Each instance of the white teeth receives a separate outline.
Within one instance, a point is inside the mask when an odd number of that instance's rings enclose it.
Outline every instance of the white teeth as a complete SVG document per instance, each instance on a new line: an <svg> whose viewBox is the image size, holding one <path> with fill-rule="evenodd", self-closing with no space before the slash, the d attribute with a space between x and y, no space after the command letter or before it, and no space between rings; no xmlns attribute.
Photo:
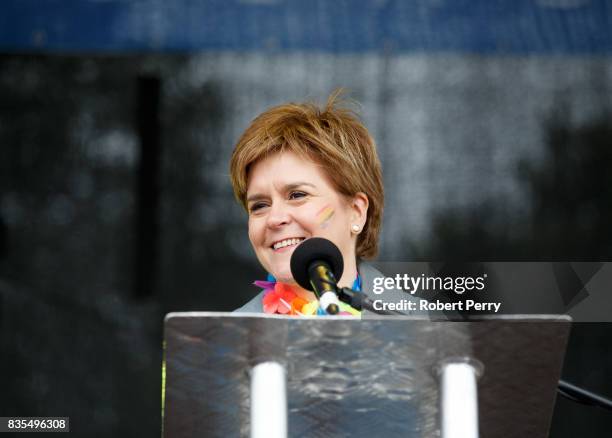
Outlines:
<svg viewBox="0 0 612 438"><path fill-rule="evenodd" d="M295 245L305 239L301 238L293 238L291 239L286 239L276 243L273 245L273 249L275 250L288 246Z"/></svg>

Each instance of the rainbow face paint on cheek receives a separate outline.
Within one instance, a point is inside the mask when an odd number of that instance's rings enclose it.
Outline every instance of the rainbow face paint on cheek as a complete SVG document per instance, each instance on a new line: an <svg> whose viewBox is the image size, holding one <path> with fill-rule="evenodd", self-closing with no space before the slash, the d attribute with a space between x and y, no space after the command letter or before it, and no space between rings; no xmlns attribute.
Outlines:
<svg viewBox="0 0 612 438"><path fill-rule="evenodd" d="M326 228L329 224L329 223L335 212L333 208L329 205L323 207L317 214L316 216L318 225L322 228Z"/></svg>

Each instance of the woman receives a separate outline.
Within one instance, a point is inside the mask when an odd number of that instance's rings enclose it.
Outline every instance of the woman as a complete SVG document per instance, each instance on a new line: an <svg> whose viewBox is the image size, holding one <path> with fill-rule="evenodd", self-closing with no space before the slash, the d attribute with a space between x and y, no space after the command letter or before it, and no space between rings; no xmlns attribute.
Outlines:
<svg viewBox="0 0 612 438"><path fill-rule="evenodd" d="M339 92L334 92L323 109L308 103L291 103L271 108L257 117L246 130L236 145L230 164L231 179L235 196L248 212L248 234L257 258L269 274L268 281L255 282L265 290L237 311L306 315L321 313L313 293L303 290L295 283L290 270L291 254L300 242L311 237L326 237L338 246L344 259L344 273L338 282L339 286L366 291L371 290L372 277L381 274L360 260L374 257L378 249L378 238L381 225L384 197L381 167L374 141L364 126L352 111L341 106L338 98ZM348 306L343 306L341 313L360 314Z"/></svg>

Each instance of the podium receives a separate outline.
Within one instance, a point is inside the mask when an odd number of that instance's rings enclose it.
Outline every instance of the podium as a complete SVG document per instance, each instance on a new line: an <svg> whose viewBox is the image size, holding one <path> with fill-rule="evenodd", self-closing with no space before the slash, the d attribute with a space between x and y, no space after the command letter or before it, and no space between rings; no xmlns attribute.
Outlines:
<svg viewBox="0 0 612 438"><path fill-rule="evenodd" d="M432 321L410 317L372 317L361 319L340 316L311 318L205 312L169 313L165 321L163 436L167 438L258 436L268 427L270 438L285 430L288 436L337 437L450 437L459 429L474 426L476 435L482 437L547 437L571 319L562 316L496 317L462 322Z"/></svg>

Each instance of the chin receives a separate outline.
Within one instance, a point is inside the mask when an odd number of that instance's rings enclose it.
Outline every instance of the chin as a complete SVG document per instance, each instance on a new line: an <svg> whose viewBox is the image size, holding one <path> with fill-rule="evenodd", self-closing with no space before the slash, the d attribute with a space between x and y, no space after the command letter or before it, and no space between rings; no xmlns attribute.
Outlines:
<svg viewBox="0 0 612 438"><path fill-rule="evenodd" d="M291 273L290 268L286 269L278 270L275 270L272 274L277 280L277 281L285 283L295 283L295 282Z"/></svg>

